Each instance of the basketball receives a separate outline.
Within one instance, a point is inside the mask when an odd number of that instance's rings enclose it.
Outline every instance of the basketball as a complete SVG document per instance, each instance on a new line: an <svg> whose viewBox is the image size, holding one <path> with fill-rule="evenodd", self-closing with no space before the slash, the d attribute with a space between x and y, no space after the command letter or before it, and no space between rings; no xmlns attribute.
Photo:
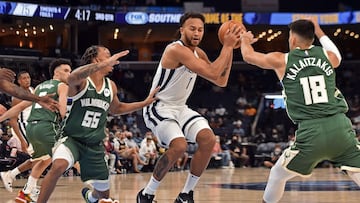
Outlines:
<svg viewBox="0 0 360 203"><path fill-rule="evenodd" d="M218 31L218 37L221 44L223 44L224 38L225 35L227 31L235 25L237 25L241 27L242 31L245 31L246 33L246 29L242 22L233 20L229 20L229 21L224 22L220 27ZM234 48L235 49L239 48L241 46L241 42L240 39Z"/></svg>

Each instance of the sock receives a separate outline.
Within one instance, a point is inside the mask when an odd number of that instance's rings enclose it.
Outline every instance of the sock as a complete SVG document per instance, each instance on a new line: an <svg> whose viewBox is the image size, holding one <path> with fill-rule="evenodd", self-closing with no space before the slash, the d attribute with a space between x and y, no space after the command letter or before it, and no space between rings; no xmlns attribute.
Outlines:
<svg viewBox="0 0 360 203"><path fill-rule="evenodd" d="M186 182L182 191L182 193L189 193L192 189L193 191L198 182L200 178L200 177L194 175L190 173L189 172Z"/></svg>
<svg viewBox="0 0 360 203"><path fill-rule="evenodd" d="M89 191L88 197L87 197L90 202L95 203L97 200L98 202L98 199L94 197L93 198L92 192L93 194L92 190L90 193Z"/></svg>
<svg viewBox="0 0 360 203"><path fill-rule="evenodd" d="M30 175L27 182L24 187L23 190L24 193L26 194L30 194L35 187L36 189L38 179L37 179Z"/></svg>
<svg viewBox="0 0 360 203"><path fill-rule="evenodd" d="M264 202L269 203L274 203L279 201L283 195L286 183L288 180L298 175L293 172L291 172L285 169L286 168L282 165L284 162L284 156L285 152L283 154L272 168L271 170L263 196L263 198Z"/></svg>
<svg viewBox="0 0 360 203"><path fill-rule="evenodd" d="M10 175L12 179L15 179L17 175L21 173L18 168L17 166L15 169L14 167L14 169L10 171Z"/></svg>
<svg viewBox="0 0 360 203"><path fill-rule="evenodd" d="M157 181L152 175L151 178L147 185L144 189L143 191L143 195L147 194L154 195L155 193L155 192L159 186L160 185L160 181Z"/></svg>

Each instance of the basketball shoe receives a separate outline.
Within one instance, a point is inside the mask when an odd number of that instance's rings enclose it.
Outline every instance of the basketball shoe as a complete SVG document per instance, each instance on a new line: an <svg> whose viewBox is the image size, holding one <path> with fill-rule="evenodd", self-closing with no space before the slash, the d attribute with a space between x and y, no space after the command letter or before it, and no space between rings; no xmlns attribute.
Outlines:
<svg viewBox="0 0 360 203"><path fill-rule="evenodd" d="M7 172L2 172L0 173L2 181L3 181L4 186L7 191L12 192L13 192L12 184L13 182L13 177L12 179L10 172L12 171L5 171Z"/></svg>
<svg viewBox="0 0 360 203"><path fill-rule="evenodd" d="M88 198L88 196L91 191L88 187L86 187L82 189L82 192L81 192L84 199L86 203L91 203ZM104 199L106 198L103 198L93 203L119 203L119 201L118 200L114 200L110 198Z"/></svg>
<svg viewBox="0 0 360 203"><path fill-rule="evenodd" d="M137 203L153 203L154 195L147 194L143 195L142 193L144 189L142 189L137 195L137 200L136 198Z"/></svg>
<svg viewBox="0 0 360 203"><path fill-rule="evenodd" d="M190 193L180 193L174 202L175 203L194 203L193 195L193 191L188 192Z"/></svg>
<svg viewBox="0 0 360 203"><path fill-rule="evenodd" d="M37 201L33 199L32 199L30 194L26 194L22 191L24 190L20 190L17 197L15 198L15 202L18 203L34 203Z"/></svg>

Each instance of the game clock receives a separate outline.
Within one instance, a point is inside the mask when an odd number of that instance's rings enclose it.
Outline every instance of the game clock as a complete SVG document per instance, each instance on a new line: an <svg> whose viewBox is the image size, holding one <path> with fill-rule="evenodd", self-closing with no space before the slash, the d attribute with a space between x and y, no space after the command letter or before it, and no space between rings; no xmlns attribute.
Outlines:
<svg viewBox="0 0 360 203"><path fill-rule="evenodd" d="M77 8L79 9L71 9L70 13L69 14L69 19L73 19L79 21L85 22L94 21L102 21L113 22L115 21L115 17L114 13L107 12L103 12L95 11L88 9L81 9Z"/></svg>
<svg viewBox="0 0 360 203"><path fill-rule="evenodd" d="M92 11L89 9L71 9L69 16L70 19L74 19L78 21L91 21L91 19Z"/></svg>

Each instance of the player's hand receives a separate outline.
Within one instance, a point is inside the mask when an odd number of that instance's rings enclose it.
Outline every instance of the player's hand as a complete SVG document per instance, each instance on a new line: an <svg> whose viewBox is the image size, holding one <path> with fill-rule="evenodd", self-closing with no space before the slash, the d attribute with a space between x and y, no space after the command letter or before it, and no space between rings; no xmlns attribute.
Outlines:
<svg viewBox="0 0 360 203"><path fill-rule="evenodd" d="M318 22L318 20L317 16L310 16L312 17L308 17L304 19L307 20L311 21L314 25L314 32L316 36L321 37L323 35L325 35L322 30Z"/></svg>
<svg viewBox="0 0 360 203"><path fill-rule="evenodd" d="M121 58L125 56L129 53L129 50L124 50L126 51L122 51L113 55L109 58L104 61L105 65L106 64L105 66L111 66L111 67L120 63L119 60L119 58Z"/></svg>
<svg viewBox="0 0 360 203"><path fill-rule="evenodd" d="M241 37L240 38L242 42L248 40L249 43L252 44L258 41L258 38L255 38L252 32L250 31L246 31L248 32L241 33Z"/></svg>
<svg viewBox="0 0 360 203"><path fill-rule="evenodd" d="M6 80L10 82L14 82L16 74L11 70L6 68L0 68L0 80Z"/></svg>
<svg viewBox="0 0 360 203"><path fill-rule="evenodd" d="M49 110L53 112L55 112L59 110L59 103L51 97L55 96L53 95L55 94L50 94L40 97L40 101L36 102L39 104L44 108Z"/></svg>
<svg viewBox="0 0 360 203"><path fill-rule="evenodd" d="M315 16L311 16L304 19L307 20L311 21L314 25L315 29L318 27L320 27L319 23L318 22L318 18Z"/></svg>
<svg viewBox="0 0 360 203"><path fill-rule="evenodd" d="M159 99L155 96L158 91L160 90L160 86L156 88L149 93L148 97L144 100L147 106L148 105L152 103L157 100Z"/></svg>
<svg viewBox="0 0 360 203"><path fill-rule="evenodd" d="M6 112L7 110L4 106L0 104L0 116Z"/></svg>
<svg viewBox="0 0 360 203"><path fill-rule="evenodd" d="M234 48L237 44L240 39L241 30L242 32L243 28L240 26L235 24L236 25L231 26L231 27L226 33L224 37L224 46L230 46Z"/></svg>

